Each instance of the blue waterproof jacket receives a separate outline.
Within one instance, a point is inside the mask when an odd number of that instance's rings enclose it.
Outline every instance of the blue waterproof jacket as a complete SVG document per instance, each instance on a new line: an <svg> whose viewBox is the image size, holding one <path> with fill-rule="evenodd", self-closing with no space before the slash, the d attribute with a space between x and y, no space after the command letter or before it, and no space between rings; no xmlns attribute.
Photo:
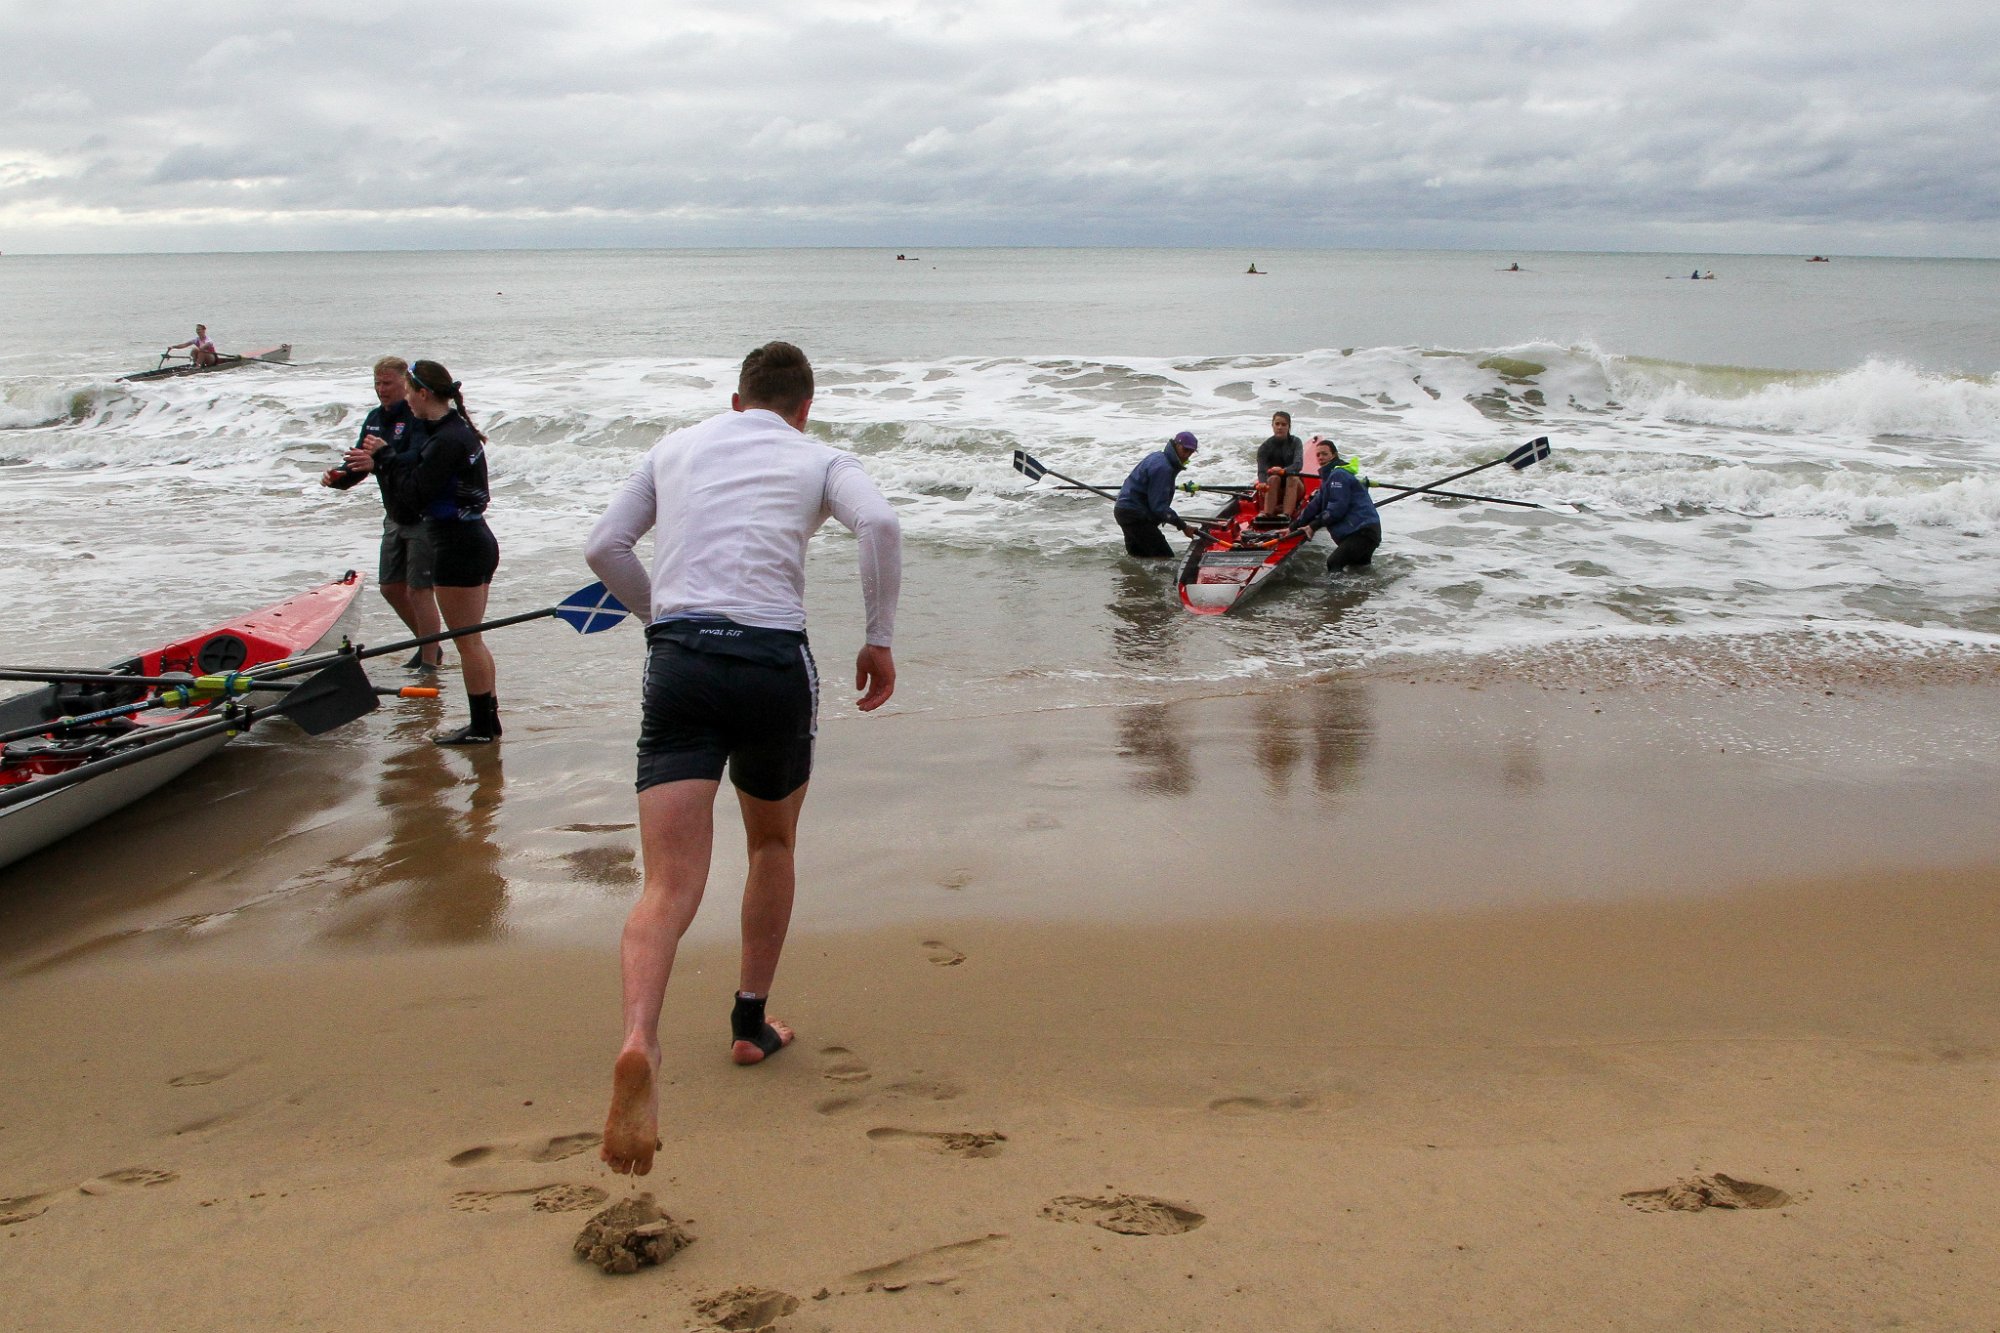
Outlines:
<svg viewBox="0 0 2000 1333"><path fill-rule="evenodd" d="M1114 514L1155 523L1171 523L1178 527L1183 522L1171 505L1177 475L1185 465L1175 455L1174 447L1169 445L1147 456L1134 468L1120 488L1114 507Z"/></svg>
<svg viewBox="0 0 2000 1333"><path fill-rule="evenodd" d="M1291 525L1292 529L1324 527L1336 541L1370 524L1379 524L1379 516L1365 482L1336 462L1320 472L1320 486Z"/></svg>

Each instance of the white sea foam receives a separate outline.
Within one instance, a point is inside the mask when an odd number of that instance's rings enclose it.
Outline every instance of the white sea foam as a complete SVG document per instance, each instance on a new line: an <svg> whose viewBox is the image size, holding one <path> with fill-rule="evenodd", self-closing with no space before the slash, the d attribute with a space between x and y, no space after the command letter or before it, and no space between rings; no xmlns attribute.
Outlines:
<svg viewBox="0 0 2000 1333"><path fill-rule="evenodd" d="M1791 654L1847 653L1990 652L1999 629L2000 389L1991 374L1931 370L1943 354L1854 356L1831 371L1734 366L1627 354L1637 335L1601 336L1611 304L1542 339L1344 343L1341 315L1285 317L1324 325L1318 348L1250 354L1170 355L1162 341L1199 349L1270 345L1237 333L1267 315L1246 305L1184 332L1162 325L1113 345L1082 298L1048 323L1009 304L1017 278L1001 273L956 320L939 315L922 353L826 354L819 343L912 342L909 306L845 308L845 285L816 294L776 285L842 336L806 337L819 373L813 431L860 456L901 514L912 559L903 629L921 655L967 669L912 675L913 706L930 691L1095 701L1305 675L1600 645L1645 656L1665 642L1783 638ZM31 633L193 562L282 587L306 572L371 563L377 510L367 492L334 494L315 482L353 438L368 405L366 340L347 329L348 351L210 376L120 384L81 351L0 376L1 483L10 498L13 631ZM578 579L581 536L613 488L657 438L725 407L736 358L680 354L632 335L629 311L599 336L584 319L554 341L464 316L435 326L490 448L506 603ZM1189 480L1244 482L1273 410L1283 408L1301 435L1328 434L1378 482L1415 485L1495 459L1537 434L1551 437L1552 457L1523 473L1495 466L1452 488L1551 506L1541 511L1410 499L1383 508L1387 540L1373 572L1328 581L1314 545L1250 608L1219 620L1187 617L1172 599L1172 570L1126 560L1102 497L1029 481L1009 465L1017 448L1076 480L1115 487L1142 455L1182 428L1202 438ZM851 541L831 528L814 555L816 596L851 597ZM1458 324L1472 329L1526 290L1515 283ZM694 340L710 347L741 343L734 325ZM1153 279L1135 270L1127 297L1150 300ZM1362 323L1395 322L1387 294ZM1729 296L1721 281L1673 304ZM1211 513L1218 497L1193 496L1182 512ZM1856 345L1879 336L1873 325L1841 334ZM616 315L627 295L590 296Z"/></svg>

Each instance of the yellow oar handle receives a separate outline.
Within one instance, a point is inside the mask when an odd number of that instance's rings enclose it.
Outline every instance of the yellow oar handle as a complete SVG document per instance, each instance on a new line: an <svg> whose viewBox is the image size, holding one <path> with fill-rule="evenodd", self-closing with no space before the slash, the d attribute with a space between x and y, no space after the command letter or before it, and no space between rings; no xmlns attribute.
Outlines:
<svg viewBox="0 0 2000 1333"><path fill-rule="evenodd" d="M205 675L174 686L161 688L158 697L183 705L193 701L248 694L255 683L255 678L241 673L230 672Z"/></svg>

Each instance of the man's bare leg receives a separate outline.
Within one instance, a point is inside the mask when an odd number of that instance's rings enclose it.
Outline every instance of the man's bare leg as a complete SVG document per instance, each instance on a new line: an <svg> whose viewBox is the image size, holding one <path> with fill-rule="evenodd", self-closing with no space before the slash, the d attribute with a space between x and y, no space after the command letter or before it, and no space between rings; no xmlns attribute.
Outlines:
<svg viewBox="0 0 2000 1333"><path fill-rule="evenodd" d="M433 588L413 588L406 583L385 583L380 585L381 595L415 637L422 637L438 633L443 627ZM442 661L442 644L429 644L420 649L421 659L435 666Z"/></svg>
<svg viewBox="0 0 2000 1333"><path fill-rule="evenodd" d="M745 831L749 865L741 912L742 952L739 978L739 992L761 999L769 995L786 938L795 895L795 856L797 825L808 787L804 785L778 802L761 801L738 791ZM765 1018L779 1045L771 1049L750 1040L734 1040L731 1057L738 1065L754 1065L792 1041L795 1033L785 1024L769 1017Z"/></svg>
<svg viewBox="0 0 2000 1333"><path fill-rule="evenodd" d="M621 949L625 1037L614 1068L613 1091L600 1156L616 1173L648 1174L658 1143L657 1073L660 1057L658 1030L661 1008L679 943L699 908L707 879L713 835L713 805L719 782L692 778L649 787L638 795L644 878L642 892L624 927Z"/></svg>

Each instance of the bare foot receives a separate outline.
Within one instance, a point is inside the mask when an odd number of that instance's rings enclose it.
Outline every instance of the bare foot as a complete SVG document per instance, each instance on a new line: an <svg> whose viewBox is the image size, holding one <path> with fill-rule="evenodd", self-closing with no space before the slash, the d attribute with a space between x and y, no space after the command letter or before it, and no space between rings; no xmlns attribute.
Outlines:
<svg viewBox="0 0 2000 1333"><path fill-rule="evenodd" d="M762 1043L745 1040L737 1040L733 1043L731 1055L736 1064L744 1066L757 1064L778 1050L792 1043L796 1034L787 1024L775 1019L766 1019L766 1040ZM776 1045L770 1044L770 1036L776 1036Z"/></svg>
<svg viewBox="0 0 2000 1333"><path fill-rule="evenodd" d="M614 1066L613 1092L600 1152L601 1159L618 1174L648 1175L659 1145L653 1063L644 1051L628 1050L621 1053Z"/></svg>

